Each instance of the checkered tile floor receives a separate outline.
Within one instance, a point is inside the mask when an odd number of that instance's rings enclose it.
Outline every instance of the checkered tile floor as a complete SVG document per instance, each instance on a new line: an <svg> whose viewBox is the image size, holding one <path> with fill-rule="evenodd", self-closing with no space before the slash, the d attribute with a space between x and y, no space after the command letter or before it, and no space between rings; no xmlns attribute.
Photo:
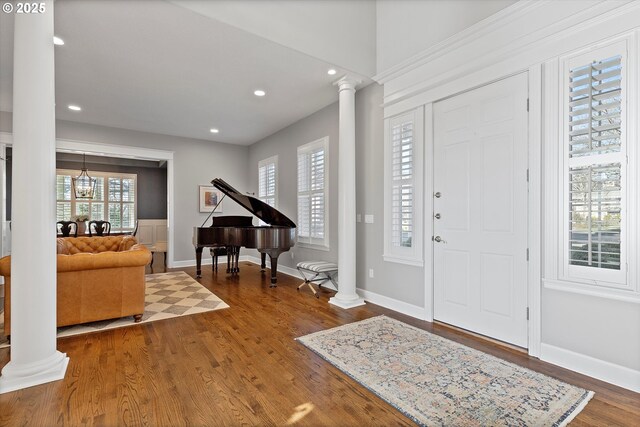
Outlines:
<svg viewBox="0 0 640 427"><path fill-rule="evenodd" d="M227 304L183 271L146 275L146 285L145 308L141 323L187 315L227 308ZM132 317L115 319L59 328L57 336L61 337L92 332L126 326L130 326L135 324ZM4 321L3 311L0 311L0 348L8 346L9 344L2 332Z"/></svg>

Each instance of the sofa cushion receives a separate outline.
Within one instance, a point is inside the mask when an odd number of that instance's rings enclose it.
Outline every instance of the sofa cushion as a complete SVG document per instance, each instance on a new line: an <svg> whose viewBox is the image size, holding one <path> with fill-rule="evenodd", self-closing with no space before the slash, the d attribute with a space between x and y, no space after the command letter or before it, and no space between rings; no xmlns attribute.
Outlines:
<svg viewBox="0 0 640 427"><path fill-rule="evenodd" d="M123 251L108 251L96 253L79 253L72 255L57 254L57 272L92 270L112 268L145 266L151 261L151 252L143 245L134 245L129 250Z"/></svg>
<svg viewBox="0 0 640 427"><path fill-rule="evenodd" d="M110 251L119 252L128 250L137 243L135 237L129 236L98 236L94 237L67 237L58 239L57 254L72 255L82 253L98 253Z"/></svg>

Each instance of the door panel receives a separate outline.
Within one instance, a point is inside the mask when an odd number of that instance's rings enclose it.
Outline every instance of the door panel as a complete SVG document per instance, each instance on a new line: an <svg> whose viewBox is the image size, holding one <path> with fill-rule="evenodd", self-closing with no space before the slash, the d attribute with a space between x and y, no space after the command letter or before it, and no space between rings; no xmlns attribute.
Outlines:
<svg viewBox="0 0 640 427"><path fill-rule="evenodd" d="M443 250L444 266L444 278L448 284L444 294L445 301L451 304L455 304L464 307L468 307L469 283L469 254L463 251Z"/></svg>
<svg viewBox="0 0 640 427"><path fill-rule="evenodd" d="M445 148L442 164L445 174L442 191L446 194L458 194L461 196L454 200L450 200L450 214L442 219L448 229L464 231L469 230L470 214L469 198L470 184L470 162L469 143L462 142Z"/></svg>
<svg viewBox="0 0 640 427"><path fill-rule="evenodd" d="M526 179L527 159L527 75L521 74L456 96L434 104L434 191L440 193L440 197L434 197L434 235L440 236L441 242L434 242L434 315L435 319L523 347L527 346L526 296L527 292L527 183Z"/></svg>

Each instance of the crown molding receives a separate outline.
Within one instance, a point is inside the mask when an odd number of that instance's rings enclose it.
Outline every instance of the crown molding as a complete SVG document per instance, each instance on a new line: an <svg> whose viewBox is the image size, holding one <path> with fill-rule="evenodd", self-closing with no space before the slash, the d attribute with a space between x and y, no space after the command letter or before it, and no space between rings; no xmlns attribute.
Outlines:
<svg viewBox="0 0 640 427"><path fill-rule="evenodd" d="M442 98L442 87L472 75L486 73L492 74L491 78L485 77L484 83L513 75L526 69L531 65L563 53L568 50L577 48L575 39L568 43L571 37L582 34L590 28L602 29L604 24L616 21L617 27L605 34L601 30L592 41L586 40L582 45L622 36L638 28L636 17L640 11L640 1L602 1L589 8L549 24L539 26L536 30L525 33L503 34L504 38L509 38L511 42L500 48L477 52L472 59L454 51L448 52L448 57L440 59L439 64L444 60L451 64L448 72L434 72L429 69L429 64L423 63L416 69L407 70L393 79L386 81L383 106L386 117L409 109L415 103L422 104ZM540 3L550 7L550 2L545 1ZM497 67L502 71L500 75L496 74ZM496 34L485 33L486 37ZM524 56L523 52L530 52Z"/></svg>
<svg viewBox="0 0 640 427"><path fill-rule="evenodd" d="M487 33L494 31L499 28L506 22L513 20L525 15L535 9L540 8L551 2L548 0L523 0L507 7L469 27L438 43L420 52L382 72L381 72L371 78L381 84L398 77L445 54L461 45L465 45L468 41L476 39Z"/></svg>

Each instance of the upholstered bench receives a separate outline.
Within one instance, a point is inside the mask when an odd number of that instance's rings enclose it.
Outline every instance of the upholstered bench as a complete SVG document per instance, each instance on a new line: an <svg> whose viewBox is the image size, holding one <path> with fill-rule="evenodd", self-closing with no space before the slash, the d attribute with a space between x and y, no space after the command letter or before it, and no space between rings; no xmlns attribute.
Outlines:
<svg viewBox="0 0 640 427"><path fill-rule="evenodd" d="M301 262L297 264L297 268L304 280L304 282L297 287L299 291L301 287L308 286L316 297L319 298L319 296L312 284L316 282L320 288L324 282L331 281L337 289L338 285L334 278L338 272L338 265L334 263L322 261L309 261L307 262Z"/></svg>

